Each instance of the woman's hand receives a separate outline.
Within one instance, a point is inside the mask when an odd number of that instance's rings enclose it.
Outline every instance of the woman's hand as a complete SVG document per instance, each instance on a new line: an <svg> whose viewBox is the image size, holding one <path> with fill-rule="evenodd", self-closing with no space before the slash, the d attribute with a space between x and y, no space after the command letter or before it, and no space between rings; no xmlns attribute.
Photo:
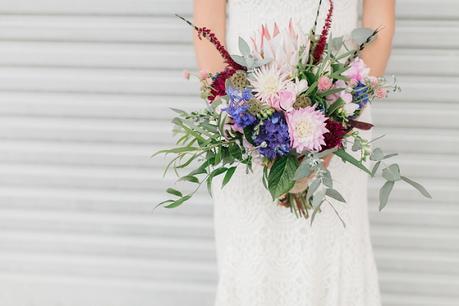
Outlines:
<svg viewBox="0 0 459 306"><path fill-rule="evenodd" d="M300 193L304 191L308 186L309 181L314 177L315 173L311 173L309 176L304 178L297 181L296 182L294 186L289 192L290 193ZM323 163L326 168L328 167L333 156L333 154L329 154L323 159Z"/></svg>

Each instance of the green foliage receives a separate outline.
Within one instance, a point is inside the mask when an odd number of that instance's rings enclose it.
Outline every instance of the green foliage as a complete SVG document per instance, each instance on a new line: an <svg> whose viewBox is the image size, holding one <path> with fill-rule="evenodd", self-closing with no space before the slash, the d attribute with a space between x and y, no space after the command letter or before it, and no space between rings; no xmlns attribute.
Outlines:
<svg viewBox="0 0 459 306"><path fill-rule="evenodd" d="M271 167L268 177L268 188L274 200L275 199L288 192L294 185L294 178L298 165L297 158L292 155L286 155L286 156L278 158Z"/></svg>
<svg viewBox="0 0 459 306"><path fill-rule="evenodd" d="M158 151L153 156L160 154L174 155L174 157L168 164L165 170L166 173L171 169L179 176L178 181L194 184L196 187L192 193L185 195L180 191L174 188L169 188L166 190L169 195L176 196L179 199L169 199L159 204L159 207L163 205L167 208L174 208L181 205L190 199L201 186L202 184L206 184L210 192L213 178L225 173L223 185L226 185L231 178L235 171L238 163L244 164L251 167L251 157L245 154L245 149L242 145L242 139L236 136L228 138L225 136L224 125L227 117L215 111L219 102L216 102L207 108L199 112L193 112L189 113L185 111L177 109L171 109L179 115L172 120L174 127L175 134L179 136L177 143L178 147ZM188 173L184 175L180 175L179 170L195 167ZM224 165L231 165L229 168Z"/></svg>

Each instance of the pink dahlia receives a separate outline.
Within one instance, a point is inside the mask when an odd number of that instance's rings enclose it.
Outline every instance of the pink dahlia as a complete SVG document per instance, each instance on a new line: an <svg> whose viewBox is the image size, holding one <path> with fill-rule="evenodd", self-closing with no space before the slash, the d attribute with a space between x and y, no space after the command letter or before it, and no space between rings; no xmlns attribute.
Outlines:
<svg viewBox="0 0 459 306"><path fill-rule="evenodd" d="M325 123L327 119L322 112L316 110L312 107L305 107L286 114L287 123L289 128L289 132L291 141L291 146L300 154L307 151L314 152L320 151L321 147L325 145L324 134L328 132L328 130Z"/></svg>

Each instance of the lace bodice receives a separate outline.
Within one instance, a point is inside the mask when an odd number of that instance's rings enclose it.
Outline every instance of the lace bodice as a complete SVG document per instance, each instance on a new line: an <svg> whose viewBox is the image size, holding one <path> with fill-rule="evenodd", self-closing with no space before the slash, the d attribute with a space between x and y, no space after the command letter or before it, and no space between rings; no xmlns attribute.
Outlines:
<svg viewBox="0 0 459 306"><path fill-rule="evenodd" d="M228 0L227 42L230 49L233 53L237 53L237 49L232 49L232 47L237 47L237 41L239 36L246 38L250 37L263 24L272 24L276 22L280 25L286 25L291 19L299 23L302 28L308 31L312 28L314 22L319 0ZM346 35L356 27L358 18L358 0L335 0L332 27L332 32L334 36ZM318 29L320 30L322 26L329 6L327 0L323 0L322 6L318 21Z"/></svg>

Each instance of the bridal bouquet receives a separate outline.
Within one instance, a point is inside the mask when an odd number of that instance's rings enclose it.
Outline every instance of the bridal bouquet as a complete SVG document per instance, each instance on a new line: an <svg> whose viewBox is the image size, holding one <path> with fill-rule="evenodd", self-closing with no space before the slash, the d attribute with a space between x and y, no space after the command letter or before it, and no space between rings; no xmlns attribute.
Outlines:
<svg viewBox="0 0 459 306"><path fill-rule="evenodd" d="M431 197L421 185L402 175L398 164L386 162L396 154L386 154L379 148L372 149L370 145L374 140L365 139L358 131L372 129L372 124L359 121L359 115L374 99L384 99L390 91L397 91L399 86L388 84L384 79L370 76L368 68L358 54L377 36L378 30L360 28L353 31L350 40L343 37L329 38L333 7L332 0L323 29L316 35L316 26L307 34L291 22L286 28L263 26L249 42L239 38L239 55L230 55L210 29L198 27L181 17L197 31L199 37L209 40L223 57L227 68L214 75L202 71L197 75L201 83L201 97L206 100L206 107L200 111L190 112L174 109L178 116L172 120L178 138L177 147L157 152L175 155L165 170L174 169L178 175L180 170L190 169L179 180L197 184L193 192L185 194L173 188L166 190L173 198L159 204L172 209L189 200L202 184L206 184L210 192L213 179L223 175L222 188L230 181L238 166L243 165L250 171L254 162L264 166L262 181L274 200L287 207L299 217L311 217L311 222L324 203L330 203L329 198L345 203L344 197L333 186L333 174L324 165L324 158L331 154L356 167L374 177L380 169L385 182L380 191L380 209L384 208L395 183L402 180L416 188L426 197ZM290 193L296 182L307 179L308 188L300 193ZM366 166L368 159L375 162L371 170ZM189 79L190 73L186 72L185 76Z"/></svg>

